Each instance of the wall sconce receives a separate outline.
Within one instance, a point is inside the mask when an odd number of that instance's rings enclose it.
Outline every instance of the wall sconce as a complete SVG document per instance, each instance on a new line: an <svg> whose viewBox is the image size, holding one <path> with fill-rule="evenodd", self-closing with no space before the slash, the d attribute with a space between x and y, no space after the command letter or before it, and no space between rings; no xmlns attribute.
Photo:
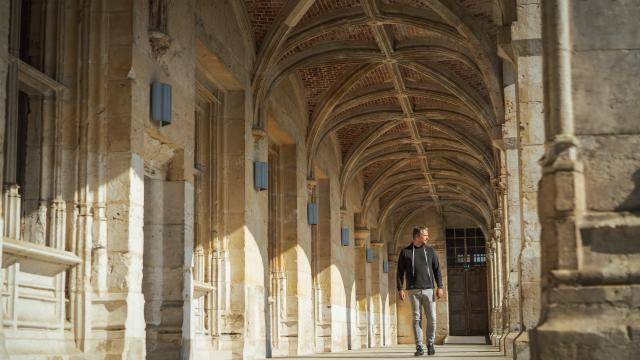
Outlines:
<svg viewBox="0 0 640 360"><path fill-rule="evenodd" d="M307 213L308 217L308 224L311 225L317 225L318 223L318 208L316 203L310 202L312 203L308 203Z"/></svg>
<svg viewBox="0 0 640 360"><path fill-rule="evenodd" d="M366 250L366 259L367 263L372 263L373 261L373 248L367 247Z"/></svg>
<svg viewBox="0 0 640 360"><path fill-rule="evenodd" d="M341 233L341 242L342 246L348 246L349 244L349 229L347 228L342 228Z"/></svg>
<svg viewBox="0 0 640 360"><path fill-rule="evenodd" d="M259 161L254 161L254 185L257 191L268 190L268 163Z"/></svg>
<svg viewBox="0 0 640 360"><path fill-rule="evenodd" d="M171 85L154 81L151 86L151 116L152 120L160 122L162 127L163 126L170 124L172 120L172 90Z"/></svg>

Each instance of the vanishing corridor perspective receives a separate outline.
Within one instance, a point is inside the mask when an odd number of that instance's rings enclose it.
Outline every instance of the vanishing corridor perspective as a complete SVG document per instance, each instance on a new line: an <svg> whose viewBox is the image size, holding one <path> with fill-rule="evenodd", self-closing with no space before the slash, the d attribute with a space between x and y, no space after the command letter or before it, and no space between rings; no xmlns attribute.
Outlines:
<svg viewBox="0 0 640 360"><path fill-rule="evenodd" d="M485 336L497 355L516 359L640 359L640 0L0 0L0 230L0 359L243 359L296 356L345 351L413 356L415 342L410 301L400 301L396 280L399 254L411 243L414 226L428 226L428 243L439 259L445 295L436 302L436 349L446 354L454 337Z"/></svg>

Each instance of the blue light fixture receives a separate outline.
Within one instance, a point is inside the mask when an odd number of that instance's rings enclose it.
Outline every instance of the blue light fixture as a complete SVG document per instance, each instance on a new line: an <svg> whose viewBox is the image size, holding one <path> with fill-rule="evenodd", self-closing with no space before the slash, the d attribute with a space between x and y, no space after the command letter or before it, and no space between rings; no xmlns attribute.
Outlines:
<svg viewBox="0 0 640 360"><path fill-rule="evenodd" d="M308 221L309 225L317 225L318 223L318 208L316 203L310 202L308 205L307 213L308 217Z"/></svg>
<svg viewBox="0 0 640 360"><path fill-rule="evenodd" d="M151 116L152 120L160 122L162 127L163 126L170 124L172 120L172 89L171 85L155 81L151 84Z"/></svg>
<svg viewBox="0 0 640 360"><path fill-rule="evenodd" d="M349 229L347 228L342 228L341 233L341 242L342 246L348 246L349 244Z"/></svg>
<svg viewBox="0 0 640 360"><path fill-rule="evenodd" d="M268 163L259 161L254 161L254 185L257 191L268 190Z"/></svg>
<svg viewBox="0 0 640 360"><path fill-rule="evenodd" d="M373 249L369 247L367 247L366 250L366 259L367 263L372 263L373 261L374 254L373 253Z"/></svg>

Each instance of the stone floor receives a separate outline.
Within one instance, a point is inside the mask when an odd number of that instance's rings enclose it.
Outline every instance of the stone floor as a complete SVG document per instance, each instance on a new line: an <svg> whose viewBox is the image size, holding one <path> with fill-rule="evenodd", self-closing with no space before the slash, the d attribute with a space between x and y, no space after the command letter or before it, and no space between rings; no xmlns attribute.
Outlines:
<svg viewBox="0 0 640 360"><path fill-rule="evenodd" d="M290 358L278 358L281 359L311 359L320 358L343 359L380 359L384 358L403 359L416 359L413 355L415 348L411 345L397 345L386 347L369 349L336 353L328 353ZM430 356L424 355L423 358L428 359L468 359L481 359L485 360L494 359L507 359L496 347L490 345L468 344L447 344L442 346L436 346L436 356Z"/></svg>

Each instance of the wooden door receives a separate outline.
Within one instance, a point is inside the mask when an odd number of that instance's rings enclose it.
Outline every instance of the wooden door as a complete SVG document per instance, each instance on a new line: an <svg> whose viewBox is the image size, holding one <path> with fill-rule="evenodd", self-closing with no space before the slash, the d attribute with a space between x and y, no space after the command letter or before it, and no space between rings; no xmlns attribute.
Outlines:
<svg viewBox="0 0 640 360"><path fill-rule="evenodd" d="M469 335L487 335L488 329L487 293L486 280L486 268L482 267L474 267L469 269L459 268L453 268L448 270L450 334L462 336Z"/></svg>
<svg viewBox="0 0 640 360"><path fill-rule="evenodd" d="M488 296L487 292L486 267L478 267L476 268L472 268L465 271L466 277L467 299L467 309L469 320L469 325L468 327L469 335L488 335L488 310L487 306Z"/></svg>
<svg viewBox="0 0 640 360"><path fill-rule="evenodd" d="M449 307L450 335L467 335L468 321L466 306L466 278L464 269L448 269L448 283Z"/></svg>

